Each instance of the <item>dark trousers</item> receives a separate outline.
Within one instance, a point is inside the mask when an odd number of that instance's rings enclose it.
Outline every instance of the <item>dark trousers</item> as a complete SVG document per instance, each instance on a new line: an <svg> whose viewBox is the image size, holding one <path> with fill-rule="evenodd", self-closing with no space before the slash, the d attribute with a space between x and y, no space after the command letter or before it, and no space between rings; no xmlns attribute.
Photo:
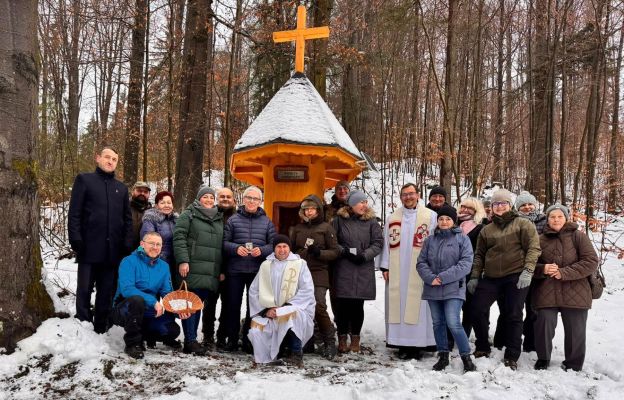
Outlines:
<svg viewBox="0 0 624 400"><path fill-rule="evenodd" d="M532 294L534 291L535 281L532 281L528 291L524 306L525 314L523 325L523 333L524 339L522 345L523 350L527 352L534 351L535 349L534 322L537 318L537 314L532 305ZM497 322L494 338L494 347L501 348L505 345L504 342L506 335L505 313L502 312L505 302L503 293L497 300L500 312Z"/></svg>
<svg viewBox="0 0 624 400"><path fill-rule="evenodd" d="M579 372L583 367L586 349L586 327L588 310L584 309L560 308L542 308L537 310L537 318L534 325L535 329L535 345L538 358L544 360L550 360L552 349L552 340L555 334L557 323L557 314L561 312L561 316L564 328L564 345L565 361L562 363L567 367Z"/></svg>
<svg viewBox="0 0 624 400"><path fill-rule="evenodd" d="M505 302L501 311L505 316L505 333L504 343L506 348L504 358L517 361L521 352L523 320L523 308L528 288L517 289L518 273L499 278L483 278L479 282L474 295L472 311L474 327L476 338L476 351L490 352L489 335L489 311L491 306L499 297L499 293L504 293Z"/></svg>
<svg viewBox="0 0 624 400"><path fill-rule="evenodd" d="M109 327L108 318L111 312L113 298L116 288L118 266L108 263L79 263L78 267L76 297L76 318L82 321L88 321L93 323L95 332L99 333L103 333L107 331ZM96 291L95 306L94 312L91 308L91 297L94 287Z"/></svg>
<svg viewBox="0 0 624 400"><path fill-rule="evenodd" d="M197 332L200 320L200 313L196 312L186 319L181 321L184 333L184 342L189 343L197 340ZM212 322L214 332L214 311L218 297L218 294L208 289L189 289L189 291L195 293L204 303L204 313L206 309L211 309L213 314Z"/></svg>
<svg viewBox="0 0 624 400"><path fill-rule="evenodd" d="M334 304L336 306L335 311L335 318L337 326L338 335L347 335L345 334L359 335L364 321L364 299L336 298Z"/></svg>
<svg viewBox="0 0 624 400"><path fill-rule="evenodd" d="M315 298L316 302L315 313L315 321L318 326L319 334L321 341L326 344L335 342L335 328L327 311L326 296L329 289L325 287L315 286Z"/></svg>
<svg viewBox="0 0 624 400"><path fill-rule="evenodd" d="M217 296L212 304L205 303L202 315L202 330L205 342L207 338L214 337L214 328L216 317L216 305L220 296L221 299L221 310L219 318L219 324L216 335L218 342L224 342L227 337L224 310L227 310L226 304L225 285L225 281L220 281L219 284Z"/></svg>
<svg viewBox="0 0 624 400"><path fill-rule="evenodd" d="M230 343L238 341L240 330L240 318L243 294L246 287L248 293L249 288L255 277L256 273L242 273L240 274L231 274L226 277L226 291L225 295L227 308L225 320L226 324L226 334ZM246 298L247 309L243 329L243 337L246 338L250 325L249 305L248 294Z"/></svg>
<svg viewBox="0 0 624 400"><path fill-rule="evenodd" d="M175 340L180 333L180 329L176 322L173 314L166 312L161 316L156 318L154 309L146 306L144 299L140 296L133 296L120 302L112 309L111 318L114 324L123 327L125 331L124 340L126 346L130 346L141 345L144 339L156 341L171 340Z"/></svg>
<svg viewBox="0 0 624 400"><path fill-rule="evenodd" d="M462 326L468 338L470 338L471 333L473 329L473 325L472 306L474 296L467 291L466 292L466 299L462 307Z"/></svg>
<svg viewBox="0 0 624 400"><path fill-rule="evenodd" d="M523 343L523 350L527 352L534 351L535 349L535 344L534 325L537 318L537 314L536 310L532 307L532 297L535 290L536 282L534 279L529 287L529 290L525 302L525 318L523 324L523 334L524 338Z"/></svg>

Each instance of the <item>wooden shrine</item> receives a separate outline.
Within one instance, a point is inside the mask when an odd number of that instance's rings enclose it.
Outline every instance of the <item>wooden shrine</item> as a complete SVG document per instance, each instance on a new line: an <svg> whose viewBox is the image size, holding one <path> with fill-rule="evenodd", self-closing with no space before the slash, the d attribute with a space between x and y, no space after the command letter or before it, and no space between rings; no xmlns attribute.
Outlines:
<svg viewBox="0 0 624 400"><path fill-rule="evenodd" d="M273 36L275 42L296 41L296 72L275 95L242 136L235 146L231 161L231 171L234 178L264 188L264 208L280 233L288 233L288 228L299 222L298 214L300 201L309 194L315 194L322 198L326 189L334 187L339 180L351 181L361 172L366 164L362 155L312 84L303 73L305 40L330 36L328 27L306 28L306 7L298 6L297 29L291 31L275 32Z"/></svg>

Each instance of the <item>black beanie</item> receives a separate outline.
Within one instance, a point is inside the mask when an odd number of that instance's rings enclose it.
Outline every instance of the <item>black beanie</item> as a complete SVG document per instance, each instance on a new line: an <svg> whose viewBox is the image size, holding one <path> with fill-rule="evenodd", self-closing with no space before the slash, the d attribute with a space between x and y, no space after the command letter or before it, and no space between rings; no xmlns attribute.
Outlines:
<svg viewBox="0 0 624 400"><path fill-rule="evenodd" d="M275 250L275 247L279 244L283 243L287 244L290 248L292 248L290 240L288 236L280 234L277 234L273 239L273 250Z"/></svg>
<svg viewBox="0 0 624 400"><path fill-rule="evenodd" d="M428 199L429 199L434 195L440 195L444 196L445 200L447 200L447 194L445 190L442 186L435 186L430 191Z"/></svg>
<svg viewBox="0 0 624 400"><path fill-rule="evenodd" d="M445 204L436 211L438 218L441 216L446 216L452 219L456 226L458 221L457 216L457 212L454 207L453 207L449 205Z"/></svg>

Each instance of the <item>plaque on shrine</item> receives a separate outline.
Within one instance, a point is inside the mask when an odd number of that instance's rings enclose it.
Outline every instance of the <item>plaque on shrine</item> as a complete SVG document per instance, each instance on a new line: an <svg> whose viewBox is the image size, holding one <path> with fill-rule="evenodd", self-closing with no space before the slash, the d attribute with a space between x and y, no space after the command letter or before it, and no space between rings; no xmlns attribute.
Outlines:
<svg viewBox="0 0 624 400"><path fill-rule="evenodd" d="M285 166L276 166L274 169L274 180L277 182L308 182L308 167L306 166L293 165Z"/></svg>

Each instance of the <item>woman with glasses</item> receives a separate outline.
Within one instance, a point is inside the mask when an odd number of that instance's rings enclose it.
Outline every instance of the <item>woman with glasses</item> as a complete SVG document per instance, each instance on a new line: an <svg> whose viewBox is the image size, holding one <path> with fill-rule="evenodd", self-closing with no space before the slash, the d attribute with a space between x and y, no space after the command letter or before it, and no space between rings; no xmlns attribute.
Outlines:
<svg viewBox="0 0 624 400"><path fill-rule="evenodd" d="M140 232L141 239L147 232L155 232L159 233L162 239L162 250L159 257L168 263L170 270L171 276L174 277L176 273L176 267L173 248L173 234L178 214L174 212L173 195L167 191L162 191L156 194L155 201L155 207L145 211L142 218L142 226Z"/></svg>
<svg viewBox="0 0 624 400"><path fill-rule="evenodd" d="M228 341L225 347L225 351L236 351L238 346L240 327L240 317L244 288L248 291L262 263L273 251L272 241L276 232L273 224L261 206L262 194L260 189L254 186L250 186L243 192L243 204L234 215L229 218L224 228L223 247L227 260L225 271L226 302L227 306L225 323ZM249 307L246 307L247 311L243 328L243 350L251 354L252 348L247 335L250 325Z"/></svg>
<svg viewBox="0 0 624 400"><path fill-rule="evenodd" d="M176 281L178 285L182 279L186 280L189 290L199 296L204 303L204 311L213 313L212 321L214 321L214 311L218 297L219 276L221 272L223 231L223 219L215 204L215 190L207 186L200 186L195 201L186 208L178 218L173 237L173 242L175 258L178 268ZM184 352L199 355L203 354L207 351L197 340L197 332L200 320L200 313L198 312L182 322L184 334Z"/></svg>
<svg viewBox="0 0 624 400"><path fill-rule="evenodd" d="M489 334L489 311L491 306L501 295L504 299L501 312L505 314L505 342L504 365L513 370L517 370L517 361L521 353L521 340L523 325L523 313L524 303L540 251L539 237L533 223L527 219L519 217L516 211L512 209L512 194L503 188L493 193L492 200L493 217L491 223L483 228L478 237L471 278L467 285L468 291L474 295L472 312L476 341L475 358L488 357L490 353Z"/></svg>
<svg viewBox="0 0 624 400"><path fill-rule="evenodd" d="M374 258L382 251L383 243L383 233L373 210L369 207L366 195L361 190L352 191L347 200L348 205L338 210L337 216L332 223L337 235L338 244L341 249L341 257L335 262L333 278L336 310L334 310L339 340L338 353L352 352L360 352L360 333L364 319L364 300L375 300L376 293ZM350 345L347 347L347 337L350 333Z"/></svg>

